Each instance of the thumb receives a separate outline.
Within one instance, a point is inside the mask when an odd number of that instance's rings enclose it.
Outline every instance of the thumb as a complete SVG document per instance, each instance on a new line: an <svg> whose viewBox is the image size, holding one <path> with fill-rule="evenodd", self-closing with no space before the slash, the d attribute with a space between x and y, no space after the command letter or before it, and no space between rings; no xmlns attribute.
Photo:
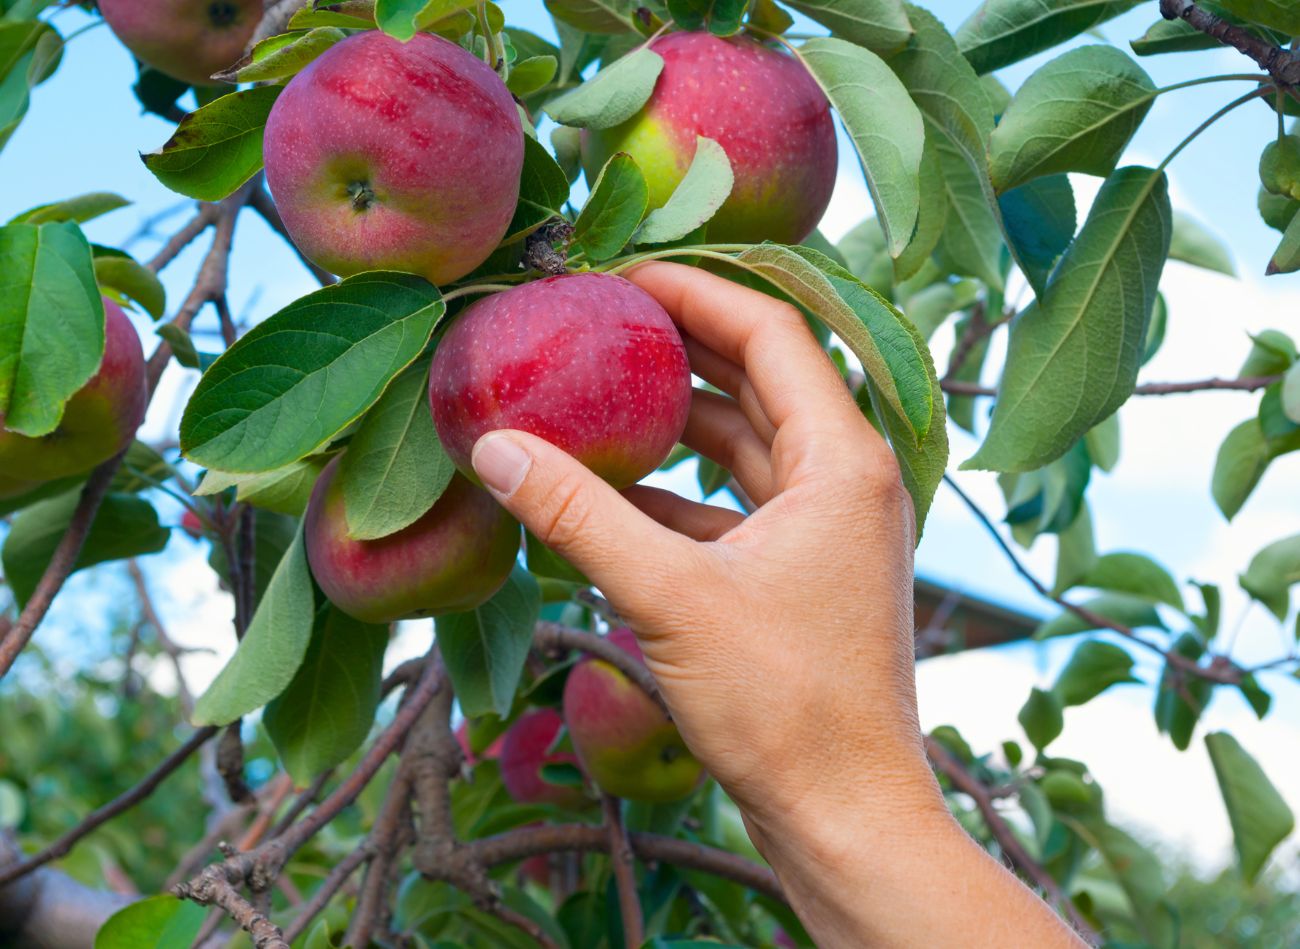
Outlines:
<svg viewBox="0 0 1300 949"><path fill-rule="evenodd" d="M492 495L535 536L573 564L615 601L635 600L649 579L666 580L665 574L695 559L692 542L655 522L570 455L542 439L522 431L506 430L487 433L478 440L471 455L473 468Z"/></svg>

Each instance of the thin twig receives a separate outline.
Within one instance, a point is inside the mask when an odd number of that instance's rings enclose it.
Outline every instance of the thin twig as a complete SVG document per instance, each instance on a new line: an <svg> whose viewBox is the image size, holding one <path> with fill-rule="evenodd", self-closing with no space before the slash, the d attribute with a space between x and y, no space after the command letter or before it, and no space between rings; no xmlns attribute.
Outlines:
<svg viewBox="0 0 1300 949"><path fill-rule="evenodd" d="M140 604L142 616L153 632L158 645L169 658L174 668L177 679L177 697L184 715L188 719L193 711L194 697L188 685L181 666L181 659L185 652L169 635L154 604L144 573L135 558L127 560L127 572L132 581Z"/></svg>
<svg viewBox="0 0 1300 949"><path fill-rule="evenodd" d="M995 806L988 788L972 775L954 755L939 742L927 736L925 743L927 753L936 768L946 776L953 786L972 798L1002 851L1016 869L1038 886L1067 917L1080 936L1091 946L1100 944L1100 937L1051 875L1029 854Z"/></svg>
<svg viewBox="0 0 1300 949"><path fill-rule="evenodd" d="M1279 375L1228 378L1213 378L1176 382L1162 382L1141 384L1135 387L1133 394L1139 396L1160 396L1207 391L1229 391L1252 392L1267 387L1281 379ZM944 392L953 395L979 397L995 397L998 393L998 388L946 378L940 382Z"/></svg>
<svg viewBox="0 0 1300 949"><path fill-rule="evenodd" d="M668 715L668 709L654 677L646 665L607 638L586 631L556 623L543 621L536 624L534 632L534 643L542 652L555 653L571 650L578 650L594 656L614 666L638 686Z"/></svg>
<svg viewBox="0 0 1300 949"><path fill-rule="evenodd" d="M216 222L218 205L212 204L202 204L193 217L178 231L172 236L145 266L153 272L158 273L167 266L211 225Z"/></svg>
<svg viewBox="0 0 1300 949"><path fill-rule="evenodd" d="M622 819L621 802L611 795L602 794L602 805L608 837L610 858L617 891L626 947L640 947L644 940L644 922L638 893L633 852Z"/></svg>
<svg viewBox="0 0 1300 949"><path fill-rule="evenodd" d="M0 887L68 853L77 842L113 818L133 807L150 796L163 781L180 767L195 751L216 733L216 727L206 727L197 731L182 745L169 755L135 786L94 811L48 846L20 863L0 868Z"/></svg>
<svg viewBox="0 0 1300 949"><path fill-rule="evenodd" d="M370 857L369 847L364 845L351 851L335 864L308 901L301 907L297 916L284 930L284 936L287 941L291 942L304 933L312 921L320 914L357 869Z"/></svg>

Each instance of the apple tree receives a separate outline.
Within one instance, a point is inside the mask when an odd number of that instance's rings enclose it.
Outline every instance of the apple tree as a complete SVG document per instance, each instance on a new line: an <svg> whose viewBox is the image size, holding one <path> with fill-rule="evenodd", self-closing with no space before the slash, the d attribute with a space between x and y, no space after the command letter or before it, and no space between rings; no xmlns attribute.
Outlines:
<svg viewBox="0 0 1300 949"><path fill-rule="evenodd" d="M1131 398L1239 389L1255 405L1222 440L1203 517L1235 516L1276 457L1300 449L1300 356L1286 332L1260 333L1247 362L1206 380L1138 381L1174 319L1159 288L1167 259L1232 271L1218 238L1171 209L1165 168L1227 113L1248 109L1271 140L1260 156L1259 215L1280 234L1268 274L1300 270L1300 57L1300 10L1251 0L984 0L955 31L906 0L546 0L550 39L510 24L512 6L472 0L100 0L96 11L140 63L131 96L176 126L165 142L119 142L194 210L149 260L88 241L81 225L128 203L115 193L51 194L0 228L0 510L6 519L0 677L12 671L73 572L125 561L142 621L121 645L124 688L144 689L132 659L178 660L137 559L163 552L172 536L158 505L183 504L181 529L211 545L211 566L232 598L234 655L202 694L165 689L120 783L55 824L38 809L42 748L15 737L54 714L16 701L0 733L0 816L17 815L0 841L0 932L21 945L321 947L811 945L726 799L679 738L632 636L589 580L513 521L476 481L470 452L482 432L517 426L551 439L620 489L658 470L693 464L701 493L752 510L747 492L716 462L679 445L692 389L684 345L666 312L621 275L640 262L666 258L705 268L798 306L896 457L921 529L936 491L955 491L1054 613L1035 633L1078 643L1052 688L1032 690L1000 748L973 748L953 726L926 735L927 751L958 818L1095 945L1176 947L1181 935L1159 858L1113 822L1088 764L1052 754L1067 715L1135 675L1135 655L1156 656L1164 671L1148 687L1157 726L1177 748L1208 747L1245 879L1254 880L1295 823L1283 798L1248 750L1225 731L1197 735L1201 713L1220 691L1237 690L1261 718L1298 668L1295 646L1246 666L1221 631L1219 586L1191 581L1141 551L1097 551L1087 495L1091 473L1118 465L1118 411ZM322 287L244 328L226 301L230 254L242 215L260 215L291 245ZM0 0L0 144L8 140L66 53L52 0ZM205 755L216 785L186 799L194 821L174 820L150 852L122 851L111 865L157 896L111 900L68 875L85 843L146 810ZM1122 162L1156 98L1183 86L1221 83L1241 91L1152 168ZM1240 586L1285 626L1300 568L1300 536L1287 536L1241 565ZM839 140L853 147L874 206L838 245L815 231L836 184ZM1229 48L1241 53L1241 72L1157 88L1142 60ZM135 434L165 372L196 378L173 439L151 446ZM158 275L196 241L207 246L184 299L167 299ZM426 656L385 666L394 622L421 620ZM967 470L998 472L1006 510L986 513L961 486ZM1098 25L1145 5L1153 25L1121 46L1096 39ZM1049 534L1060 548L1055 578L1036 577L1017 552ZM950 425L979 436L977 452L949 461ZM1013 92L998 71L1042 53L1042 63ZM193 330L200 319L220 327L222 351L207 352ZM1101 182L1086 212L1075 198L1078 175ZM942 331L954 342L938 367L928 341ZM144 345L125 311L157 323ZM88 677L74 686L94 696L114 685Z"/></svg>

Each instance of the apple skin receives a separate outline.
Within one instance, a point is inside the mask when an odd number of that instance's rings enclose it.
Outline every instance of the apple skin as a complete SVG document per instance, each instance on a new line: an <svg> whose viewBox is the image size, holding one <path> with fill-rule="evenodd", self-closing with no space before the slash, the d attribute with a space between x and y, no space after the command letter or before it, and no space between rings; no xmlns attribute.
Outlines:
<svg viewBox="0 0 1300 949"><path fill-rule="evenodd" d="M329 601L357 620L376 624L470 610L482 604L504 584L514 564L520 542L519 526L485 491L456 475L433 507L417 521L392 535L374 540L355 540L348 536L342 487L336 480L339 457L328 463L314 487L305 516L305 543L312 574Z"/></svg>
<svg viewBox="0 0 1300 949"><path fill-rule="evenodd" d="M590 656L579 662L569 673L563 695L564 716L574 747L586 772L601 789L615 796L641 802L660 803L678 801L690 795L699 785L704 770L685 745L677 729L654 701L635 683L606 661ZM610 632L608 639L643 664L644 660L631 629L622 628Z"/></svg>
<svg viewBox="0 0 1300 949"><path fill-rule="evenodd" d="M186 509L182 515L180 523L181 529L192 538L197 540L202 538L205 532L204 524L193 510Z"/></svg>
<svg viewBox="0 0 1300 949"><path fill-rule="evenodd" d="M564 724L559 713L549 707L527 711L505 732L498 759L504 786L512 799L521 804L548 804L571 809L580 809L589 802L581 788L548 783L539 774L542 765L565 763L580 767L578 759L569 752L548 752Z"/></svg>
<svg viewBox="0 0 1300 949"><path fill-rule="evenodd" d="M115 35L139 60L177 79L197 85L214 85L211 75L228 68L241 59L263 13L262 0L99 0L99 10Z"/></svg>
<svg viewBox="0 0 1300 949"><path fill-rule="evenodd" d="M497 428L529 431L566 451L617 488L629 486L659 466L682 435L691 402L691 375L682 339L667 313L652 296L619 276L587 273L550 277L486 297L467 308L446 333L435 352L430 375L430 408L443 446L461 471L474 478L470 457L478 437Z"/></svg>
<svg viewBox="0 0 1300 949"><path fill-rule="evenodd" d="M61 422L53 432L39 437L29 437L3 429L4 417L0 412L0 497L15 497L45 482L86 473L128 447L143 419L148 398L143 351L140 340L129 318L115 302L105 298L105 350L96 374L67 401Z"/></svg>
<svg viewBox="0 0 1300 949"><path fill-rule="evenodd" d="M694 156L698 135L717 141L730 160L735 178L732 193L707 225L708 241L720 243L756 243L766 240L797 245L813 231L829 204L839 166L836 136L828 100L812 76L796 59L747 36L720 38L707 33L677 31L657 39L649 47L665 61L652 96L642 110L622 124L606 130L585 130L582 135L582 162L588 182L593 182L606 161L618 151L630 154L646 177L652 209L663 205L684 176Z"/></svg>
<svg viewBox="0 0 1300 949"><path fill-rule="evenodd" d="M341 276L384 269L415 273L440 286L472 271L490 255L507 232L517 202L524 150L523 133L517 106L497 73L467 51L440 37L420 32L405 44L375 30L354 35L330 48L290 81L272 108L264 133L265 175L287 230L298 249L320 266Z"/></svg>

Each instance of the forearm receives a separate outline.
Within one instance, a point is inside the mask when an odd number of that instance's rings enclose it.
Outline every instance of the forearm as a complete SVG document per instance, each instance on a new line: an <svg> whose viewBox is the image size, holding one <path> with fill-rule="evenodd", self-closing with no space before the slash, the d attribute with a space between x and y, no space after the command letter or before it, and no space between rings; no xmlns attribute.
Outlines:
<svg viewBox="0 0 1300 949"><path fill-rule="evenodd" d="M814 815L815 801L764 821L765 826L755 828L761 850L772 865L797 912L816 944L824 949L871 946L885 949L944 946L1053 949L1077 949L1085 945L1053 910L972 840L949 814L928 771L909 791L878 794L869 785L861 790L862 807L846 811L838 801L829 801L821 814Z"/></svg>

